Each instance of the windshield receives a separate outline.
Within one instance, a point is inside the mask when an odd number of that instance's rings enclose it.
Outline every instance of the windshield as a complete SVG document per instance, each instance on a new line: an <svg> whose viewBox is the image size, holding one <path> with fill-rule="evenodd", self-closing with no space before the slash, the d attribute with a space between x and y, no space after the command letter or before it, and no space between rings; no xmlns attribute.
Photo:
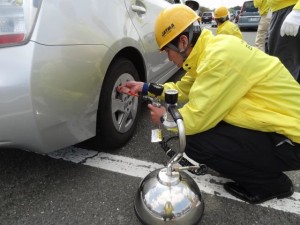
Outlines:
<svg viewBox="0 0 300 225"><path fill-rule="evenodd" d="M259 15L258 9L254 7L254 5L253 1L247 1L246 3L245 1L241 10L242 15Z"/></svg>

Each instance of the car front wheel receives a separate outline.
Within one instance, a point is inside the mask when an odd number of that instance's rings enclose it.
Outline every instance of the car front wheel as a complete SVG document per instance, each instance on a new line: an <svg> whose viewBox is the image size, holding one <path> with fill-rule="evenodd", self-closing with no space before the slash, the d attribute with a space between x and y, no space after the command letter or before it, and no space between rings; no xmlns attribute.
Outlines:
<svg viewBox="0 0 300 225"><path fill-rule="evenodd" d="M125 58L118 58L111 63L102 86L98 111L97 116L97 133L96 138L100 147L108 149L122 147L132 136L136 126L141 105L140 100L136 97L118 93L116 89L118 86L128 81L136 80L140 80L138 73L133 63L129 60Z"/></svg>

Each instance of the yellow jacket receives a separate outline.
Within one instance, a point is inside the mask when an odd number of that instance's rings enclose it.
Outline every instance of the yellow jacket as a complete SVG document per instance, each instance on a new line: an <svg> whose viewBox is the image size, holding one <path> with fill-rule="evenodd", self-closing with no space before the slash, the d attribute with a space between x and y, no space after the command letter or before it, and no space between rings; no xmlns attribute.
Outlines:
<svg viewBox="0 0 300 225"><path fill-rule="evenodd" d="M294 9L296 9L300 10L300 0L267 0L268 2L269 7L270 7L272 12L274 12L287 7L292 5L296 5L294 7Z"/></svg>
<svg viewBox="0 0 300 225"><path fill-rule="evenodd" d="M228 35L218 35L214 36L209 30L203 29L202 33L192 51L182 66L187 72L180 81L173 83L171 82L163 84L165 89L177 89L179 93L179 101L188 101L179 111L182 115L187 135L195 134L212 128L222 120L230 124L237 126L267 132L275 132L285 135L295 142L300 143L300 86L279 60L278 58L268 55L256 48L249 45L244 41L235 37Z"/></svg>
<svg viewBox="0 0 300 225"><path fill-rule="evenodd" d="M260 16L261 15L266 15L268 13L269 9L269 7L267 3L267 0L254 0L254 6L259 9Z"/></svg>
<svg viewBox="0 0 300 225"><path fill-rule="evenodd" d="M238 26L230 21L228 20L223 23L219 25L218 25L216 33L219 34L223 34L232 35L237 37L241 39L243 39L242 33L241 32Z"/></svg>

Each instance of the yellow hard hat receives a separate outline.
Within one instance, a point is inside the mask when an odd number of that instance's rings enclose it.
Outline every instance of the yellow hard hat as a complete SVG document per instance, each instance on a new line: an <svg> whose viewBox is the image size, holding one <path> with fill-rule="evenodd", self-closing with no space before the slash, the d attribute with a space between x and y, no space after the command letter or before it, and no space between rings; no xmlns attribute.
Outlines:
<svg viewBox="0 0 300 225"><path fill-rule="evenodd" d="M198 15L189 7L185 5L181 4L174 4L164 9L159 15L156 20L155 27L155 35L157 43L160 50L164 47L169 43L181 33L187 29L191 24L198 19L199 19Z"/></svg>
<svg viewBox="0 0 300 225"><path fill-rule="evenodd" d="M214 16L217 20L219 18L223 18L227 16L228 16L228 9L226 7L222 6L223 7L216 8L214 12Z"/></svg>

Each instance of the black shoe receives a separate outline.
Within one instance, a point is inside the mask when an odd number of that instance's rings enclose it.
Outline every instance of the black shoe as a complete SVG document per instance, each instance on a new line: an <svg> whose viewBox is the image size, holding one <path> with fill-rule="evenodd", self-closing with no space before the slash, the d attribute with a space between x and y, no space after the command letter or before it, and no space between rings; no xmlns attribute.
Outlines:
<svg viewBox="0 0 300 225"><path fill-rule="evenodd" d="M292 196L294 192L292 182L288 190L275 193L262 194L254 195L250 193L244 188L238 184L234 182L227 182L229 183L225 183L224 186L225 190L237 198L247 202L251 204L259 204L271 199L275 198L280 199Z"/></svg>

